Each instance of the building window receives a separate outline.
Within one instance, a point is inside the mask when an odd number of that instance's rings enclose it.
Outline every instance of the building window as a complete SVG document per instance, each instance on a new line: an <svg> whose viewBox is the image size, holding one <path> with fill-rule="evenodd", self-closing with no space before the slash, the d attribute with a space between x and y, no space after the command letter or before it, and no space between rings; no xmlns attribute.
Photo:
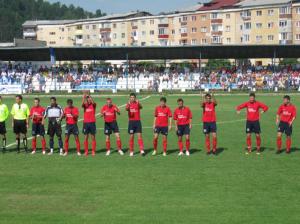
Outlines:
<svg viewBox="0 0 300 224"><path fill-rule="evenodd" d="M187 16L183 16L182 19L183 22L185 22L189 19L188 18Z"/></svg>
<svg viewBox="0 0 300 224"><path fill-rule="evenodd" d="M98 27L95 25L93 25L92 28L94 30Z"/></svg>
<svg viewBox="0 0 300 224"><path fill-rule="evenodd" d="M76 28L78 30L82 30L82 25L77 25Z"/></svg>
<svg viewBox="0 0 300 224"><path fill-rule="evenodd" d="M201 31L202 33L206 33L207 31L207 27L201 27Z"/></svg>
<svg viewBox="0 0 300 224"><path fill-rule="evenodd" d="M287 20L282 20L280 21L279 22L279 26L282 27L286 27L287 25Z"/></svg>
<svg viewBox="0 0 300 224"><path fill-rule="evenodd" d="M268 41L273 41L274 40L274 36L272 35L268 35Z"/></svg>
<svg viewBox="0 0 300 224"><path fill-rule="evenodd" d="M258 16L262 16L262 11L260 10L258 11L256 11L256 15Z"/></svg>
<svg viewBox="0 0 300 224"><path fill-rule="evenodd" d="M154 35L155 33L155 31L154 30L150 30L150 35Z"/></svg>
<svg viewBox="0 0 300 224"><path fill-rule="evenodd" d="M230 26L226 26L225 30L227 31L225 32L230 32Z"/></svg>
<svg viewBox="0 0 300 224"><path fill-rule="evenodd" d="M113 28L116 28L117 26L117 24L115 22L113 25Z"/></svg>
<svg viewBox="0 0 300 224"><path fill-rule="evenodd" d="M192 21L196 21L197 19L197 17L195 16L193 16L191 17Z"/></svg>
<svg viewBox="0 0 300 224"><path fill-rule="evenodd" d="M56 44L56 42L54 41L50 41L49 44L52 45Z"/></svg>
<svg viewBox="0 0 300 224"><path fill-rule="evenodd" d="M243 42L249 42L250 40L250 35L249 34L245 34L244 36L243 34L242 41Z"/></svg>
<svg viewBox="0 0 300 224"><path fill-rule="evenodd" d="M116 39L117 38L117 34L115 32L113 35L113 39Z"/></svg>
<svg viewBox="0 0 300 224"><path fill-rule="evenodd" d="M251 28L251 22L246 22L248 23L244 23L244 27L246 30L250 30Z"/></svg>
<svg viewBox="0 0 300 224"><path fill-rule="evenodd" d="M217 44L222 43L222 37L220 36L212 36L212 43L216 43Z"/></svg>
<svg viewBox="0 0 300 224"><path fill-rule="evenodd" d="M296 34L295 37L296 40L300 40L300 34Z"/></svg>
<svg viewBox="0 0 300 224"><path fill-rule="evenodd" d="M150 20L150 24L153 25L154 24L154 20Z"/></svg>
<svg viewBox="0 0 300 224"><path fill-rule="evenodd" d="M142 31L142 36L146 36L146 31Z"/></svg>
<svg viewBox="0 0 300 224"><path fill-rule="evenodd" d="M164 28L160 28L159 31L159 35L164 35L165 33L165 29Z"/></svg>
<svg viewBox="0 0 300 224"><path fill-rule="evenodd" d="M50 32L49 35L55 35L57 33L53 32Z"/></svg>
<svg viewBox="0 0 300 224"><path fill-rule="evenodd" d="M279 10L279 12L281 15L286 14L291 14L291 7L287 6L285 7L281 7Z"/></svg>
<svg viewBox="0 0 300 224"><path fill-rule="evenodd" d="M256 42L258 42L258 43L262 42L262 36L260 35L258 36L256 36Z"/></svg>
<svg viewBox="0 0 300 224"><path fill-rule="evenodd" d="M89 25L86 25L85 28L88 29L89 29Z"/></svg>
<svg viewBox="0 0 300 224"><path fill-rule="evenodd" d="M270 29L274 27L274 23L273 22L269 22L268 25L269 30Z"/></svg>
<svg viewBox="0 0 300 224"><path fill-rule="evenodd" d="M192 33L196 33L197 32L197 28L193 27L192 29Z"/></svg>
<svg viewBox="0 0 300 224"><path fill-rule="evenodd" d="M86 39L90 39L90 35L88 35L87 34Z"/></svg>
<svg viewBox="0 0 300 224"><path fill-rule="evenodd" d="M201 42L203 44L207 44L207 39L202 39Z"/></svg>
<svg viewBox="0 0 300 224"><path fill-rule="evenodd" d="M230 14L226 14L226 19L230 19Z"/></svg>
<svg viewBox="0 0 300 224"><path fill-rule="evenodd" d="M146 23L145 19L144 21L143 19L141 22L142 25L145 25Z"/></svg>
<svg viewBox="0 0 300 224"><path fill-rule="evenodd" d="M226 38L226 43L229 44L231 43L231 38Z"/></svg>
<svg viewBox="0 0 300 224"><path fill-rule="evenodd" d="M296 21L295 23L296 27L300 27L300 21Z"/></svg>
<svg viewBox="0 0 300 224"><path fill-rule="evenodd" d="M271 9L269 10L268 11L268 16L273 16L274 15L274 11L275 10Z"/></svg>
<svg viewBox="0 0 300 224"><path fill-rule="evenodd" d="M256 27L257 29L261 29L262 27L262 23L256 23Z"/></svg>
<svg viewBox="0 0 300 224"><path fill-rule="evenodd" d="M172 28L172 31L171 31L173 35L176 33L174 28L173 30Z"/></svg>
<svg viewBox="0 0 300 224"><path fill-rule="evenodd" d="M180 29L180 33L183 34L183 33L187 33L187 29L188 28L184 27Z"/></svg>
<svg viewBox="0 0 300 224"><path fill-rule="evenodd" d="M300 7L296 7L296 13L299 14L300 14Z"/></svg>
<svg viewBox="0 0 300 224"><path fill-rule="evenodd" d="M218 19L218 13L214 12L215 13L211 13L211 19Z"/></svg>
<svg viewBox="0 0 300 224"><path fill-rule="evenodd" d="M121 36L123 38L125 38L125 33L122 33Z"/></svg>
<svg viewBox="0 0 300 224"><path fill-rule="evenodd" d="M191 42L192 45L197 45L197 40L196 39L192 39Z"/></svg>
<svg viewBox="0 0 300 224"><path fill-rule="evenodd" d="M280 33L279 38L281 40L288 40L288 33L286 32L282 32L284 33Z"/></svg>
<svg viewBox="0 0 300 224"><path fill-rule="evenodd" d="M202 15L201 18L202 21L205 21L207 17L205 16L207 15Z"/></svg>

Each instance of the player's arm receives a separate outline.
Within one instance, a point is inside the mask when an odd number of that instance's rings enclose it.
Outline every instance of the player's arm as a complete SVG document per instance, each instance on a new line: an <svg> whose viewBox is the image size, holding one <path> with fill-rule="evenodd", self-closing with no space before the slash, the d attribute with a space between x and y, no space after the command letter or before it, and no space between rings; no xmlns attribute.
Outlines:
<svg viewBox="0 0 300 224"><path fill-rule="evenodd" d="M79 116L79 110L76 108L74 111L73 116L76 120Z"/></svg>
<svg viewBox="0 0 300 224"><path fill-rule="evenodd" d="M240 114L240 111L245 108L247 107L247 102L242 104L241 104L236 107L237 114Z"/></svg>
<svg viewBox="0 0 300 224"><path fill-rule="evenodd" d="M296 112L297 114L296 109L294 106L294 109L292 113L292 120L290 121L290 125L291 127L293 123L296 118Z"/></svg>
<svg viewBox="0 0 300 224"><path fill-rule="evenodd" d="M121 115L120 109L115 105L115 110L118 115Z"/></svg>
<svg viewBox="0 0 300 224"><path fill-rule="evenodd" d="M8 119L9 115L9 111L7 106L5 104L4 109L4 115L5 121Z"/></svg>
<svg viewBox="0 0 300 224"><path fill-rule="evenodd" d="M99 115L100 117L104 117L104 112L105 114L103 106L102 108Z"/></svg>
<svg viewBox="0 0 300 224"><path fill-rule="evenodd" d="M169 132L172 128L172 113L170 109L169 111L169 115L168 113L169 119Z"/></svg>
<svg viewBox="0 0 300 224"><path fill-rule="evenodd" d="M190 110L189 115L189 126L191 130L192 128L192 112Z"/></svg>
<svg viewBox="0 0 300 224"><path fill-rule="evenodd" d="M130 101L128 101L126 105L125 110L128 111L130 110Z"/></svg>
<svg viewBox="0 0 300 224"><path fill-rule="evenodd" d="M260 103L260 106L262 109L261 113L266 113L264 112L268 111L269 107L266 105L262 103Z"/></svg>
<svg viewBox="0 0 300 224"><path fill-rule="evenodd" d="M29 127L30 113L29 107L27 105L26 114L26 123L27 129Z"/></svg>
<svg viewBox="0 0 300 224"><path fill-rule="evenodd" d="M212 101L216 107L218 104L218 103L213 93L212 94Z"/></svg>
<svg viewBox="0 0 300 224"><path fill-rule="evenodd" d="M15 109L13 104L11 111L12 119L11 120L12 124L11 122L13 128L14 126L14 121Z"/></svg>
<svg viewBox="0 0 300 224"><path fill-rule="evenodd" d="M139 104L139 109L143 109L143 107L139 101L137 99L138 106Z"/></svg>
<svg viewBox="0 0 300 224"><path fill-rule="evenodd" d="M280 107L279 106L276 116L276 125L278 125L280 121L280 116L282 112L282 108Z"/></svg>
<svg viewBox="0 0 300 224"><path fill-rule="evenodd" d="M178 120L177 115L175 110L173 118L175 127L175 131L178 131L178 123L177 118Z"/></svg>
<svg viewBox="0 0 300 224"><path fill-rule="evenodd" d="M61 121L62 120L64 116L64 112L63 108L59 106L60 108L60 115L59 120Z"/></svg>
<svg viewBox="0 0 300 224"><path fill-rule="evenodd" d="M158 117L154 116L153 123L153 129L155 129L155 128L156 124L155 126L157 118Z"/></svg>

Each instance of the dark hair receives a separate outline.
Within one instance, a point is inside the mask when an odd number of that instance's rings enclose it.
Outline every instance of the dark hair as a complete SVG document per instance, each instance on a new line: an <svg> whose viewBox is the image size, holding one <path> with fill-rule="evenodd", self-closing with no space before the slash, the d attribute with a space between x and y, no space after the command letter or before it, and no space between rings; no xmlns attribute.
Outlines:
<svg viewBox="0 0 300 224"><path fill-rule="evenodd" d="M39 102L40 102L40 99L37 97L33 99L36 100Z"/></svg>
<svg viewBox="0 0 300 224"><path fill-rule="evenodd" d="M205 99L207 97L211 97L211 95L212 94L208 93L205 95Z"/></svg>
<svg viewBox="0 0 300 224"><path fill-rule="evenodd" d="M109 99L111 101L112 100L109 96L106 100L108 101Z"/></svg>
<svg viewBox="0 0 300 224"><path fill-rule="evenodd" d="M290 96L288 95L286 95L282 98L289 100L290 102Z"/></svg>
<svg viewBox="0 0 300 224"><path fill-rule="evenodd" d="M52 100L56 101L56 97L51 97L50 100Z"/></svg>
<svg viewBox="0 0 300 224"><path fill-rule="evenodd" d="M22 95L16 95L16 98L19 98L21 101L23 99Z"/></svg>
<svg viewBox="0 0 300 224"><path fill-rule="evenodd" d="M130 93L130 96L132 96L136 97L136 94L134 93Z"/></svg>
<svg viewBox="0 0 300 224"><path fill-rule="evenodd" d="M249 97L254 97L255 99L255 92L254 94L253 92L249 94Z"/></svg>
<svg viewBox="0 0 300 224"><path fill-rule="evenodd" d="M166 97L162 97L161 96L160 101L163 101L165 104L167 101Z"/></svg>
<svg viewBox="0 0 300 224"><path fill-rule="evenodd" d="M73 100L72 99L68 99L67 102L68 105L70 103L73 104Z"/></svg>
<svg viewBox="0 0 300 224"><path fill-rule="evenodd" d="M179 102L184 102L182 98L180 98L176 101Z"/></svg>

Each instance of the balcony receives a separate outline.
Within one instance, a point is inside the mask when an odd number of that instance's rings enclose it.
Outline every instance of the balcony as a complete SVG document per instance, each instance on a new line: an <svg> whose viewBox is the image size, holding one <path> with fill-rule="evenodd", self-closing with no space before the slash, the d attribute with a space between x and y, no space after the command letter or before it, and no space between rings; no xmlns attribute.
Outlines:
<svg viewBox="0 0 300 224"><path fill-rule="evenodd" d="M75 45L82 45L83 43L83 39L75 39Z"/></svg>
<svg viewBox="0 0 300 224"><path fill-rule="evenodd" d="M138 28L138 26L132 26L133 31L134 30L137 30Z"/></svg>
<svg viewBox="0 0 300 224"><path fill-rule="evenodd" d="M280 14L279 17L281 19L292 19L292 14L291 13L289 14Z"/></svg>
<svg viewBox="0 0 300 224"><path fill-rule="evenodd" d="M100 28L100 33L111 32L111 28Z"/></svg>
<svg viewBox="0 0 300 224"><path fill-rule="evenodd" d="M83 30L82 29L78 29L75 31L75 35L82 35L83 34Z"/></svg>
<svg viewBox="0 0 300 224"><path fill-rule="evenodd" d="M217 24L222 24L223 22L223 20L221 19L211 19L211 23L214 24L212 23Z"/></svg>
<svg viewBox="0 0 300 224"><path fill-rule="evenodd" d="M24 39L25 38L32 38L37 36L36 32L32 31L33 32L28 32L27 31L23 32Z"/></svg>
<svg viewBox="0 0 300 224"><path fill-rule="evenodd" d="M189 35L186 33L181 33L181 37L187 37Z"/></svg>
<svg viewBox="0 0 300 224"><path fill-rule="evenodd" d="M158 28L168 28L169 26L169 24L158 24Z"/></svg>
<svg viewBox="0 0 300 224"><path fill-rule="evenodd" d="M161 34L163 35L158 35L158 38L161 39L168 39L169 37L169 35L167 34Z"/></svg>
<svg viewBox="0 0 300 224"><path fill-rule="evenodd" d="M101 42L111 42L111 38L101 38L101 40L100 38Z"/></svg>
<svg viewBox="0 0 300 224"><path fill-rule="evenodd" d="M218 36L222 36L222 33L224 32L220 31L211 31L211 34L214 35Z"/></svg>
<svg viewBox="0 0 300 224"><path fill-rule="evenodd" d="M279 40L279 44L281 45L285 45L292 44L292 40Z"/></svg>
<svg viewBox="0 0 300 224"><path fill-rule="evenodd" d="M187 22L181 22L181 26L187 26Z"/></svg>

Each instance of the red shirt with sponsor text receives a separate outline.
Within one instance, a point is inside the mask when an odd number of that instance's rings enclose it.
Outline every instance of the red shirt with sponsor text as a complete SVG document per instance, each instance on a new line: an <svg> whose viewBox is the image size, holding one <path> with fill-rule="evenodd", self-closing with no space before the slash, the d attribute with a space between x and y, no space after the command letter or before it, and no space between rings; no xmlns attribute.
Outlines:
<svg viewBox="0 0 300 224"><path fill-rule="evenodd" d="M87 103L85 103L81 106L84 108L84 123L92 123L96 122L95 112L96 108L96 103L91 104Z"/></svg>
<svg viewBox="0 0 300 224"><path fill-rule="evenodd" d="M141 107L140 103L135 101L136 102L131 102L126 105L126 109L128 112L128 116L130 121L140 121L141 117L140 113Z"/></svg>
<svg viewBox="0 0 300 224"><path fill-rule="evenodd" d="M205 122L216 122L216 116L215 107L218 105L214 102L205 102L202 104L203 112L202 121Z"/></svg>
<svg viewBox="0 0 300 224"><path fill-rule="evenodd" d="M186 125L190 124L190 119L192 119L192 113L190 109L188 108L190 107L185 107L179 108L179 107L175 109L173 119L177 121L177 125Z"/></svg>
<svg viewBox="0 0 300 224"><path fill-rule="evenodd" d="M105 122L110 123L116 121L117 117L117 113L121 111L119 109L116 105L112 105L110 108L108 105L104 105L101 110L102 111L100 111L103 116Z"/></svg>
<svg viewBox="0 0 300 224"><path fill-rule="evenodd" d="M295 117L296 119L297 110L295 106L291 104L286 105L284 104L283 104L278 108L277 115L281 116L280 117L280 121L290 123Z"/></svg>
<svg viewBox="0 0 300 224"><path fill-rule="evenodd" d="M167 127L168 125L168 119L172 117L172 113L170 108L167 106L163 107L161 106L157 106L155 109L154 115L156 118L156 120L155 125L159 127Z"/></svg>
<svg viewBox="0 0 300 224"><path fill-rule="evenodd" d="M238 106L236 109L239 111L242 109L246 108L247 110L247 120L250 121L258 121L260 118L260 109L261 109L265 112L269 109L266 105L258 101L250 102L248 101Z"/></svg>
<svg viewBox="0 0 300 224"><path fill-rule="evenodd" d="M79 113L79 109L76 107L66 107L64 110L64 114L66 118L66 123L69 124L76 124L78 120Z"/></svg>
<svg viewBox="0 0 300 224"><path fill-rule="evenodd" d="M37 106L35 106L31 108L30 113L30 117L34 118L33 119L33 123L37 124L42 123L43 115L44 117L45 108L41 106L35 107Z"/></svg>

